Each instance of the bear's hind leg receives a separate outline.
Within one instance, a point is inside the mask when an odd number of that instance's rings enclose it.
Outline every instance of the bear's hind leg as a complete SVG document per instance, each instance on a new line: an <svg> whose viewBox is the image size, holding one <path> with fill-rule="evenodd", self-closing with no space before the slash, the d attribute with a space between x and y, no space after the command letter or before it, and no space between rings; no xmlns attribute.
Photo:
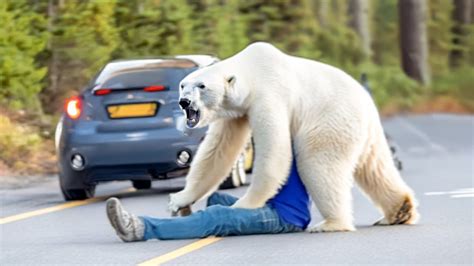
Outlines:
<svg viewBox="0 0 474 266"><path fill-rule="evenodd" d="M371 199L374 203L383 213L384 217L374 224L377 225L413 224L417 222L419 215L416 209L417 204L413 192L403 180L400 175L393 162L388 145L382 133L380 133L376 143L373 144L361 158L358 166L354 174L356 182Z"/></svg>
<svg viewBox="0 0 474 266"><path fill-rule="evenodd" d="M353 183L353 178L352 174L353 164L351 161L332 150L327 149L323 150L318 150L307 143L302 143L296 147L296 156L298 172L308 192L315 203L319 211L325 220L321 223L309 229L308 232L324 232L347 231L354 231L352 211L352 199L351 190Z"/></svg>

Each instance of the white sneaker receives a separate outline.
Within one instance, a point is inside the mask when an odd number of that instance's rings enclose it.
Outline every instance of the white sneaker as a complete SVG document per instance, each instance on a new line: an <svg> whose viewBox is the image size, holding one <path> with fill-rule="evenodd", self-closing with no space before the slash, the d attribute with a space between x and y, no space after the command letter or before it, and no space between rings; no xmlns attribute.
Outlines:
<svg viewBox="0 0 474 266"><path fill-rule="evenodd" d="M136 216L125 211L120 202L118 198L109 198L106 203L106 210L108 218L112 226L115 230L120 239L125 242L143 241L145 228L143 221Z"/></svg>

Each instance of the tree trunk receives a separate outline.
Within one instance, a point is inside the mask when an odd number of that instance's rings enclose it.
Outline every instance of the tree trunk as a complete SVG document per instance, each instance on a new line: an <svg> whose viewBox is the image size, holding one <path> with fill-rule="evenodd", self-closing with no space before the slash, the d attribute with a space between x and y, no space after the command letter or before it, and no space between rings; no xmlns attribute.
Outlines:
<svg viewBox="0 0 474 266"><path fill-rule="evenodd" d="M320 0L317 9L317 15L318 21L321 27L323 28L327 28L328 22L329 4L329 0Z"/></svg>
<svg viewBox="0 0 474 266"><path fill-rule="evenodd" d="M51 35L48 40L46 47L49 52L47 82L47 86L41 93L40 97L43 104L43 108L46 113L53 113L59 111L57 110L63 106L59 101L59 85L60 75L61 71L59 63L59 56L55 42L54 29L56 21L59 15L60 9L64 7L64 0L48 0L47 13L47 27L48 31Z"/></svg>
<svg viewBox="0 0 474 266"><path fill-rule="evenodd" d="M398 4L399 14L400 36L400 44L402 59L402 68L407 75L425 85L430 84L430 71L428 63L428 46L426 26L426 16L427 8L425 0L399 0Z"/></svg>
<svg viewBox="0 0 474 266"><path fill-rule="evenodd" d="M453 42L454 46L450 53L450 66L454 68L459 67L462 63L463 59L465 56L463 49L463 47L465 44L469 34L468 30L467 25L471 23L471 14L473 6L472 0L453 0L454 6L453 15L454 25L452 31L454 35L452 42Z"/></svg>
<svg viewBox="0 0 474 266"><path fill-rule="evenodd" d="M371 46L371 40L369 22L369 0L349 0L349 10L348 8L349 15L349 26L355 30L359 37L360 37L364 54L368 57L370 57L372 53Z"/></svg>

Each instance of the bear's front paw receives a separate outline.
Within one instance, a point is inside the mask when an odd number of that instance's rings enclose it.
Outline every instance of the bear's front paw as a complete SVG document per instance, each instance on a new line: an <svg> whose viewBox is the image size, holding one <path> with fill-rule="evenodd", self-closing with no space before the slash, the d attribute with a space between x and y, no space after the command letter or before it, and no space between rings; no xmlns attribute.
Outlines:
<svg viewBox="0 0 474 266"><path fill-rule="evenodd" d="M263 204L257 202L253 202L244 197L242 197L242 198L236 201L231 207L233 208L237 208L252 209L259 208L264 206L264 202Z"/></svg>
<svg viewBox="0 0 474 266"><path fill-rule="evenodd" d="M351 224L347 224L335 222L325 221L306 230L311 233L330 232L338 232L351 231L355 231L355 227Z"/></svg>
<svg viewBox="0 0 474 266"><path fill-rule="evenodd" d="M169 199L168 208L172 213L177 211L182 208L190 205L192 202L189 197L188 194L182 191L177 193L172 193L169 195Z"/></svg>

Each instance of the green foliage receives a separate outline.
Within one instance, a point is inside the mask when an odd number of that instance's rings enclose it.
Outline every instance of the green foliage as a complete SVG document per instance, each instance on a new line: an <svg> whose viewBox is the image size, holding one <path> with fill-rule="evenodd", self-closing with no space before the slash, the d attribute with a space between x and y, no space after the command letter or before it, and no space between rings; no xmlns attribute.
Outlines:
<svg viewBox="0 0 474 266"><path fill-rule="evenodd" d="M415 81L409 78L397 65L381 67L372 63L365 63L358 66L351 72L354 77L360 77L361 73L366 73L369 81L369 85L371 89L373 98L379 107L383 107L391 101L396 98L399 103L405 107L409 107L413 105L418 96L420 96L423 92L423 88Z"/></svg>
<svg viewBox="0 0 474 266"><path fill-rule="evenodd" d="M474 39L472 36L473 33L474 35L474 23L473 23L470 25L465 26L465 29L468 33L467 37L465 38L465 42L466 44L464 48L466 52L467 55L464 61L465 61L465 64L470 66L474 66Z"/></svg>
<svg viewBox="0 0 474 266"><path fill-rule="evenodd" d="M216 19L215 35L218 36L216 43L216 51L210 53L216 53L221 58L226 58L236 53L244 48L249 44L249 39L246 34L247 26L243 15L238 12L239 2L238 0L229 0L222 4L212 8L211 12L213 12ZM224 13L225 19L219 19Z"/></svg>
<svg viewBox="0 0 474 266"><path fill-rule="evenodd" d="M147 1L137 2L135 1L119 0L115 12L115 23L119 32L121 41L113 56L126 58L146 55L150 55L156 52L156 48L157 44L160 40L157 31L155 23L159 17L159 11L157 10L154 2Z"/></svg>
<svg viewBox="0 0 474 266"><path fill-rule="evenodd" d="M433 85L433 93L437 95L449 95L454 96L459 99L471 110L474 110L474 74L474 66L464 66L466 67L460 68L453 72L447 72L441 75L434 80Z"/></svg>
<svg viewBox="0 0 474 266"><path fill-rule="evenodd" d="M188 1L191 8L192 20L192 34L193 50L195 53L208 54L215 54L218 44L219 38L223 37L216 34L217 22L224 17L218 12L222 9L218 5L218 0L192 0Z"/></svg>
<svg viewBox="0 0 474 266"><path fill-rule="evenodd" d="M347 10L345 1L337 0L330 2L325 19L326 21L326 26L322 27L318 27L316 37L313 41L320 52L316 58L326 63L340 67L346 70L364 61L364 55L363 53L360 39L352 29L347 26L348 16L346 13ZM320 8L320 2L313 2L313 14L316 14L318 9Z"/></svg>
<svg viewBox="0 0 474 266"><path fill-rule="evenodd" d="M375 63L380 65L395 66L400 65L399 38L398 25L398 17L397 4L398 0L386 0L382 1L374 0L372 1L373 13L373 17L372 30L374 38L372 40L372 47L374 52L373 59Z"/></svg>
<svg viewBox="0 0 474 266"><path fill-rule="evenodd" d="M66 1L64 7L59 9L59 15L55 24L53 33L52 48L58 55L62 71L67 71L71 77L61 81L62 85L68 88L73 88L78 89L76 84L82 84L110 59L111 53L116 49L118 42L118 38L117 31L114 25L113 16L115 5L115 1L111 0L105 2L100 0L90 0L86 1Z"/></svg>
<svg viewBox="0 0 474 266"><path fill-rule="evenodd" d="M23 0L19 1L8 0L0 1L0 44L0 103L7 105L12 108L24 108L36 111L42 111L37 95L42 89L42 80L46 74L46 68L39 66L36 60L37 55L44 49L48 35L45 29L46 21L43 15L37 13L29 6L27 1Z"/></svg>
<svg viewBox="0 0 474 266"><path fill-rule="evenodd" d="M157 23L159 26L158 31L159 37L158 41L162 44L158 54L169 55L181 54L186 53L190 53L192 48L192 40L193 34L192 30L191 9L186 3L186 0L176 0L174 1L162 1L159 7L160 12L160 17Z"/></svg>
<svg viewBox="0 0 474 266"><path fill-rule="evenodd" d="M16 170L23 170L27 167L24 162L24 158L31 158L31 154L39 151L41 142L41 137L36 133L30 131L28 127L23 127L11 122L9 118L0 114L0 159L8 166Z"/></svg>
<svg viewBox="0 0 474 266"><path fill-rule="evenodd" d="M430 57L429 61L433 75L434 76L443 74L449 71L449 55L452 48L452 40L453 36L451 31L453 24L452 18L453 6L452 1L440 0L432 0L428 2L429 11L428 18L428 37Z"/></svg>
<svg viewBox="0 0 474 266"><path fill-rule="evenodd" d="M311 4L309 0L295 0L291 1L279 0L251 0L242 2L240 8L240 12L245 16L245 20L248 26L247 35L251 41L267 41L272 43L286 52L310 58L317 58L320 54L317 45L317 37L318 27L317 22L311 8Z"/></svg>
<svg viewBox="0 0 474 266"><path fill-rule="evenodd" d="M115 13L115 20L120 36L121 41L119 47L114 53L115 58L144 57L190 53L192 50L191 43L192 31L191 8L186 4L186 0L166 1L137 1L119 0Z"/></svg>
<svg viewBox="0 0 474 266"><path fill-rule="evenodd" d="M55 12L48 12L49 30L52 34L47 51L48 57L45 63L48 67L48 79L47 86L41 96L45 109L49 114L61 110L65 97L82 89L87 82L111 57L112 52L117 48L119 40L113 17L116 4L115 0L106 1L96 0L85 0L83 1L59 1L60 4L47 8ZM49 5L55 1L49 1Z"/></svg>
<svg viewBox="0 0 474 266"><path fill-rule="evenodd" d="M459 67L474 66L474 38L471 36L474 32L474 21L470 24L459 24L455 22L453 23L453 27L456 27L456 31L452 32L453 41L452 47L453 51L460 52L465 55L461 58L460 58L454 62L450 62L453 64L453 68ZM455 38L457 43L454 43Z"/></svg>

